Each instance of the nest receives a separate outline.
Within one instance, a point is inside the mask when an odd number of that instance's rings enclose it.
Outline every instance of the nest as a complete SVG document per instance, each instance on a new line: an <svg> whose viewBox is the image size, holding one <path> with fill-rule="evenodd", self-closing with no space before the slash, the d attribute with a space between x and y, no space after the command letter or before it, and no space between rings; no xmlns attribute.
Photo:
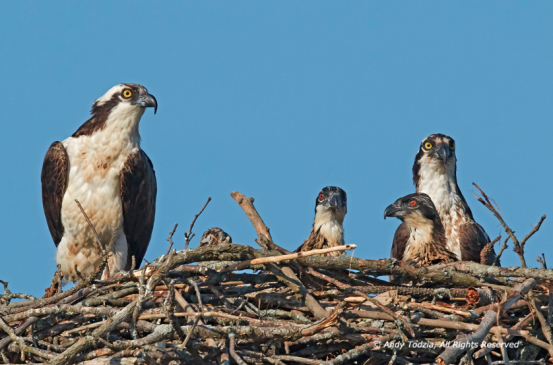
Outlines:
<svg viewBox="0 0 553 365"><path fill-rule="evenodd" d="M105 249L103 263L93 275L82 277L74 287L64 292L54 285L43 299L11 292L5 282L5 294L0 297L0 346L2 363L95 364L304 364L508 364L545 364L553 355L551 323L553 297L548 292L553 270L547 270L545 260L541 260L542 268L514 267L504 268L471 262L458 262L419 268L392 259L366 260L347 255L327 256L328 252L352 249L354 245L291 254L274 243L268 230L253 205L254 200L234 191L233 196L247 214L258 233L260 249L232 243L227 240L193 249L173 250L172 238L177 226L170 234L168 252L140 269L118 274L105 280L99 280L111 251L109 246ZM376 278L384 275L398 276L411 281L409 285L395 285ZM515 251L524 257L524 242L515 241ZM187 246L193 236L192 224L185 237Z"/></svg>

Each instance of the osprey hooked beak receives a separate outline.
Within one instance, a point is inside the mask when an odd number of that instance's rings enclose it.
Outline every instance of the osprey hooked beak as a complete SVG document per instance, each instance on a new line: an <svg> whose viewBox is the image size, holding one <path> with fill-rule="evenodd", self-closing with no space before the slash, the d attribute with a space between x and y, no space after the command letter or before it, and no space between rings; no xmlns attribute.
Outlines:
<svg viewBox="0 0 553 365"><path fill-rule="evenodd" d="M441 159L444 164L446 163L450 156L450 148L446 145L441 145L436 151L434 155L435 158Z"/></svg>
<svg viewBox="0 0 553 365"><path fill-rule="evenodd" d="M395 203L389 205L385 210L384 215L384 219L386 219L386 217L396 217L398 218L405 215L405 211L400 206L399 202L395 202Z"/></svg>
<svg viewBox="0 0 553 365"><path fill-rule="evenodd" d="M330 209L336 210L340 210L342 209L346 206L339 193L332 193L330 199L326 200L325 205L324 203L325 208Z"/></svg>
<svg viewBox="0 0 553 365"><path fill-rule="evenodd" d="M138 98L133 104L142 106L143 107L154 107L154 114L156 114L158 105L157 102L156 98L152 95L148 93L139 96Z"/></svg>

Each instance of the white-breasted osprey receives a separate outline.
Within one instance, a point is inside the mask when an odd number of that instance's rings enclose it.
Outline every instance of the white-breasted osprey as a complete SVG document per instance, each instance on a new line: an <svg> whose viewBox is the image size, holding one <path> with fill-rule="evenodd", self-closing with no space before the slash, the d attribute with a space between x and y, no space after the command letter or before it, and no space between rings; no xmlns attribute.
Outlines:
<svg viewBox="0 0 553 365"><path fill-rule="evenodd" d="M43 206L48 226L57 249L56 261L61 267L64 277L64 282L77 280L75 267L84 275L93 273L100 263L101 253L93 233L75 200L79 201L92 223L105 248L115 236L114 253L108 261L109 273L130 269L133 255L137 266L141 263L150 241L154 223L157 188L155 173L151 161L140 147L139 123L146 107L154 107L154 114L157 110L157 101L143 86L135 84L120 84L110 89L106 94L95 101L91 110L92 117L87 121L69 138L51 145L45 157L41 174Z"/></svg>
<svg viewBox="0 0 553 365"><path fill-rule="evenodd" d="M395 217L400 219L410 231L410 236L406 243L402 260L417 266L428 266L443 263L458 261L458 257L448 250L444 228L437 211L432 201L428 195L423 193L414 193L403 197L387 207L384 213L384 218L389 217Z"/></svg>
<svg viewBox="0 0 553 365"><path fill-rule="evenodd" d="M445 230L448 250L455 254L459 260L481 262L480 252L490 240L482 226L475 222L471 211L457 184L456 171L456 148L454 138L441 134L433 134L424 139L416 156L413 168L413 178L417 193L424 193L431 197ZM406 243L411 235L407 226L402 222L395 233L391 257L402 260ZM492 251L487 261L492 263L496 253Z"/></svg>
<svg viewBox="0 0 553 365"><path fill-rule="evenodd" d="M338 187L333 187L329 186L322 189L316 198L315 215L314 221L310 235L294 252L309 251L309 250L329 248L344 245L344 234L343 223L347 210L347 197L345 191ZM337 251L325 254L325 256L336 256L342 253Z"/></svg>

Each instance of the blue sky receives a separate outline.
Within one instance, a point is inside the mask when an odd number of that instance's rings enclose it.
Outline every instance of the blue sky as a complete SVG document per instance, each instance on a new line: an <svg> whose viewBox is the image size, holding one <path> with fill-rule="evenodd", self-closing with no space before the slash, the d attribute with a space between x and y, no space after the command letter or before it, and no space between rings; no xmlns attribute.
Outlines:
<svg viewBox="0 0 553 365"><path fill-rule="evenodd" d="M92 102L117 83L128 82L144 84L160 103L157 115L147 110L141 123L142 146L154 163L158 180L158 202L155 229L146 258L151 260L166 251L168 233L177 221L180 225L175 237L177 247L184 246L183 232L209 196L214 199L196 223L196 234L216 225L226 230L236 243L254 245L255 232L243 212L229 195L234 189L256 198L256 206L279 245L294 250L310 234L316 195L326 185L340 185L348 193L348 214L345 220L346 242L358 244L354 256L371 259L388 257L393 235L399 221L382 219L385 207L399 197L414 191L410 170L421 140L431 133L446 133L456 139L459 184L476 218L493 238L502 232L497 220L470 194L475 181L499 204L504 218L522 239L543 214L553 214L552 181L553 3L544 1L430 2L309 1L293 2L264 1L64 2L48 3L20 1L4 3L0 15L0 96L2 101L0 158L0 228L2 233L0 279L9 281L11 290L42 295L55 270L55 248L48 231L41 204L40 171L45 151L53 141L66 139L88 118ZM552 223L548 219L527 246L527 262L536 267L535 257L543 252L553 266ZM511 244L502 261L506 266L519 264Z"/></svg>

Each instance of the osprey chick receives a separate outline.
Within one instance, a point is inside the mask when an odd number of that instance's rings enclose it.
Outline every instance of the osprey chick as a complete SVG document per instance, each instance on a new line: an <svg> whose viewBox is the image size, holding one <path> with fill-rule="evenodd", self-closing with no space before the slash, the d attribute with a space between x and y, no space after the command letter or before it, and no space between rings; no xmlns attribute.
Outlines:
<svg viewBox="0 0 553 365"><path fill-rule="evenodd" d="M446 240L448 249L455 254L458 260L480 262L480 252L490 240L482 226L475 222L471 211L457 184L456 169L456 147L454 139L442 134L433 134L424 139L415 158L413 169L413 178L417 193L426 193L431 199L439 215L445 231ZM404 222L396 231L392 251L392 257L402 260L402 257L393 255L405 251L405 246L410 234ZM496 253L491 251L489 259L492 263Z"/></svg>
<svg viewBox="0 0 553 365"><path fill-rule="evenodd" d="M384 213L384 218L389 217L394 217L398 218L406 225L409 230L409 237L404 247L404 252L398 252L395 256L402 256L404 261L409 262L417 266L428 266L436 264L457 261L457 257L452 252L447 249L445 231L435 207L432 201L428 195L420 193L415 193L403 197L387 207Z"/></svg>
<svg viewBox="0 0 553 365"><path fill-rule="evenodd" d="M216 227L206 230L202 236L198 247L209 245L217 245L221 244L232 243L232 238L226 232L219 228Z"/></svg>
<svg viewBox="0 0 553 365"><path fill-rule="evenodd" d="M326 187L321 190L316 199L315 216L313 225L310 236L304 242L295 252L306 251L334 247L344 245L344 230L342 225L347 211L347 197L345 191L338 187ZM333 252L325 254L327 256L337 256L341 252Z"/></svg>
<svg viewBox="0 0 553 365"><path fill-rule="evenodd" d="M45 157L41 174L43 206L48 226L57 249L56 259L64 275L64 282L77 280L75 267L84 275L92 274L100 263L101 251L90 228L75 201L78 200L90 219L104 247L115 237L113 253L108 262L109 273L130 269L133 255L138 266L143 258L150 240L154 222L157 187L155 174L152 163L140 146L139 123L146 107L154 107L154 114L157 109L157 101L143 86L134 84L120 84L110 89L106 94L95 101L91 110L92 117L87 121L69 138L51 145Z"/></svg>

